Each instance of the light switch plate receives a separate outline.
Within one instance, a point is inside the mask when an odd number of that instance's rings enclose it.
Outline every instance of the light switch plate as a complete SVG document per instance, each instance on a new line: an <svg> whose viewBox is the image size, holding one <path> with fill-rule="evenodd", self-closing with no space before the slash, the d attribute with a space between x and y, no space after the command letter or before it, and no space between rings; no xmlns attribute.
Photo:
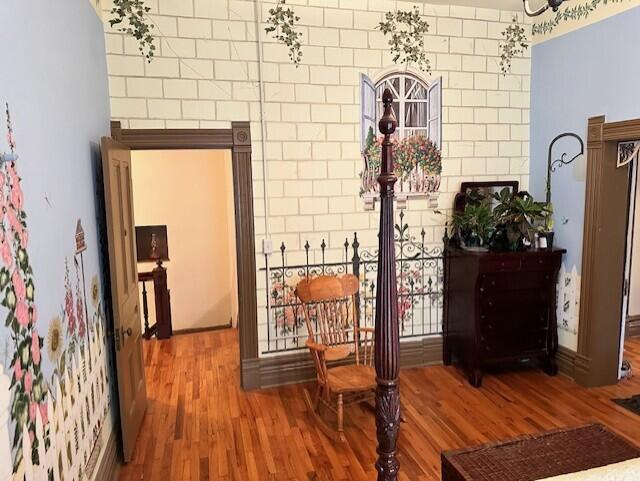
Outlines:
<svg viewBox="0 0 640 481"><path fill-rule="evenodd" d="M268 255L272 254L273 250L272 243L271 239L263 239L262 242L262 246L263 254Z"/></svg>

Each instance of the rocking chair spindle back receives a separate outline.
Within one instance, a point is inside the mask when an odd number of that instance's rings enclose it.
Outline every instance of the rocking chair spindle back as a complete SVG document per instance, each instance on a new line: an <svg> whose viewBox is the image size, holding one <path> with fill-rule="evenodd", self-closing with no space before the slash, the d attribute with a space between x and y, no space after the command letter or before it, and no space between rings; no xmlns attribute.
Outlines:
<svg viewBox="0 0 640 481"><path fill-rule="evenodd" d="M375 372L373 368L374 354L374 328L360 327L357 301L356 296L359 291L359 281L357 277L349 274L342 277L322 276L302 280L296 287L296 294L302 303L305 320L309 336L306 344L311 353L317 374L317 387L313 399L305 389L305 395L307 403L323 431L332 436L332 432L319 415L320 403L337 414L339 438L344 441L343 426L343 409L345 405L373 400L375 384Z"/></svg>

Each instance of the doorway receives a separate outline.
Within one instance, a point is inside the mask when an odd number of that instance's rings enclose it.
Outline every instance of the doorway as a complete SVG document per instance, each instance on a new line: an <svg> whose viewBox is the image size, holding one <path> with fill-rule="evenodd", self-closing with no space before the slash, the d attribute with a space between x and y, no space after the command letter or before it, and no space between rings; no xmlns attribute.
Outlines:
<svg viewBox="0 0 640 481"><path fill-rule="evenodd" d="M640 336L640 202L638 176L637 142L631 142L625 145L627 153L633 149L635 156L630 163L630 196L627 235L627 243L625 269L625 276L623 290L623 304L622 319L623 333L621 341L621 350L620 354L621 364L620 376L623 377L631 374L631 366L623 362L624 357L625 341Z"/></svg>
<svg viewBox="0 0 640 481"><path fill-rule="evenodd" d="M122 129L119 122L112 122L112 138L103 138L102 146L110 262L112 293L117 311L114 316L115 349L122 359L117 368L117 386L119 391L122 434L121 439L125 461L130 460L146 406L144 375L139 369L132 373L126 354L130 352L139 356L142 350L136 265L135 230L134 224L131 173L131 154L138 151L220 150L230 152L233 190L233 210L235 221L235 231L238 311L237 318L240 360L240 384L246 390L260 385L254 368L258 360L255 247L250 127L248 122L232 122L231 129ZM218 166L215 176L215 182L210 189L221 189L222 177ZM127 317L121 314L130 312L137 314ZM126 269L119 269L126 259ZM119 281L126 277L126 285ZM123 299L121 310L119 296ZM132 393L142 393L134 398Z"/></svg>
<svg viewBox="0 0 640 481"><path fill-rule="evenodd" d="M170 295L172 331L173 335L227 327L237 326L238 307L237 290L234 200L230 149L200 150L138 150L131 153L134 216L136 223L138 250L138 270L144 280L156 266L150 249L139 245L146 240L162 243L163 266L166 270L168 290ZM145 287L139 304L143 306L143 321L147 326L156 319L154 290Z"/></svg>
<svg viewBox="0 0 640 481"><path fill-rule="evenodd" d="M604 116L589 118L588 129L587 173L582 271L582 282L580 296L580 324L578 334L578 349L574 363L574 378L579 383L588 386L612 385L618 382L620 371L620 363L624 337L623 318L626 311L625 286L627 259L629 212L634 200L631 196L633 189L631 164L617 166L618 143L640 139L640 119L607 123Z"/></svg>

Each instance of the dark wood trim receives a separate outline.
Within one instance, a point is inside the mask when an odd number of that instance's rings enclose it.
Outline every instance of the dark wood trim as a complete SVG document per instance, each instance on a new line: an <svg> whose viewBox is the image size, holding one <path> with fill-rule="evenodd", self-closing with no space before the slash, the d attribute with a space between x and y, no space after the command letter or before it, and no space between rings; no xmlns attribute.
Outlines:
<svg viewBox="0 0 640 481"><path fill-rule="evenodd" d="M259 358L257 362L251 361L245 362L243 369L245 376L254 389L268 388L282 385L312 381L316 379L316 372L311 357L307 351L299 353ZM438 337L400 343L400 365L403 369L431 365L438 365L442 363L442 338ZM354 362L348 358L342 363L347 364Z"/></svg>
<svg viewBox="0 0 640 481"><path fill-rule="evenodd" d="M229 129L122 129L120 121L111 121L111 128L112 138L128 146L133 150L160 150L189 149L232 149L236 144L233 135L233 127ZM244 123L233 123L234 125Z"/></svg>
<svg viewBox="0 0 640 481"><path fill-rule="evenodd" d="M572 379L575 379L575 360L577 353L574 351L563 346L559 346L556 355L556 360L558 368L558 372Z"/></svg>
<svg viewBox="0 0 640 481"><path fill-rule="evenodd" d="M232 124L233 148L232 152L233 162L234 201L236 226L237 272L239 308L238 315L241 367L245 365L248 360L258 360L258 345L256 268L252 173L251 146L250 126L248 122L236 122ZM251 389L251 376L247 377L242 367L241 372L241 383L244 389Z"/></svg>
<svg viewBox="0 0 640 481"><path fill-rule="evenodd" d="M640 119L633 119L633 120L605 123L603 126L602 139L605 141L612 141L616 142L636 140L638 139L638 134L640 131ZM604 115L602 118L603 122L604 122Z"/></svg>
<svg viewBox="0 0 640 481"><path fill-rule="evenodd" d="M120 463L118 457L118 451L116 430L115 426L109 438L96 473L95 481L114 481L118 479L120 468Z"/></svg>
<svg viewBox="0 0 640 481"><path fill-rule="evenodd" d="M231 322L227 324L196 328L191 328L175 330L173 331L173 335L184 335L201 333L221 330L233 328Z"/></svg>
<svg viewBox="0 0 640 481"><path fill-rule="evenodd" d="M623 283L625 265L629 198L629 167L616 168L617 142L640 138L640 119L606 124L604 116L589 118L587 134L587 169L580 306L578 341L578 349L575 359L574 378L578 383L588 386L615 384L618 379L618 358L621 325L616 325L621 318Z"/></svg>
<svg viewBox="0 0 640 481"><path fill-rule="evenodd" d="M558 372L572 379L579 384L586 385L589 379L589 366L590 362L589 359L577 353L577 352L563 346L559 346L556 356L556 360L558 368Z"/></svg>
<svg viewBox="0 0 640 481"><path fill-rule="evenodd" d="M626 337L635 337L640 336L640 315L636 315L634 316L628 316L626 324Z"/></svg>
<svg viewBox="0 0 640 481"><path fill-rule="evenodd" d="M231 149L232 155L235 217L239 311L238 322L241 363L241 380L243 388L250 389L255 386L251 373L245 374L245 366L249 369L256 364L258 357L258 343L255 244L253 202L250 122L232 122L231 129L123 129L119 121L112 121L111 126L112 137L133 150L186 149Z"/></svg>
<svg viewBox="0 0 640 481"><path fill-rule="evenodd" d="M588 386L590 383L590 377L591 361L589 357L576 353L574 360L574 375L573 377L576 382L577 383L584 386Z"/></svg>

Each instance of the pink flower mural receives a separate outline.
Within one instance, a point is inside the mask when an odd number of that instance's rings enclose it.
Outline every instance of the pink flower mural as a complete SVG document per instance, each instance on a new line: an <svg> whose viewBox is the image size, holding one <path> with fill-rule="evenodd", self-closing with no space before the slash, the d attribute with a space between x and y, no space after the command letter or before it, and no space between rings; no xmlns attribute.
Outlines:
<svg viewBox="0 0 640 481"><path fill-rule="evenodd" d="M422 135L412 135L401 140L393 139L395 173L398 179L396 186L396 193L417 196L432 194L439 190L441 180L442 162L440 149L430 140ZM376 137L370 132L366 146L362 154L364 163L363 170L360 174L361 182L360 196L379 195L379 186L377 180L381 168L382 137Z"/></svg>
<svg viewBox="0 0 640 481"><path fill-rule="evenodd" d="M26 455L30 456L33 463L38 465L38 441L34 436L36 425L36 415L40 409L40 405L46 402L47 390L41 366L41 349L43 342L36 329L36 309L34 300L33 273L28 254L27 214L24 210L24 198L15 160L15 145L9 112L7 106L7 136L13 159L2 164L0 172L0 256L2 263L0 270L0 302L7 310L5 323L10 329L15 348L11 363L13 369L11 415L16 425L13 441L14 471ZM31 438L31 453L22 453L22 442L24 425ZM45 444L49 441L45 438Z"/></svg>
<svg viewBox="0 0 640 481"><path fill-rule="evenodd" d="M27 191L26 200L19 172L22 162L15 153L16 146L7 109L8 140L11 153L0 158L0 303L5 322L0 325L0 339L7 350L7 363L0 359L0 378L5 396L1 397L0 413L7 413L9 418L0 447L0 457L7 467L15 473L14 479L91 479L105 442L103 427L109 423L110 391L108 387L109 365L104 311L97 273L91 277L91 311L87 307L82 252L76 247L64 261L57 264L53 258L51 264L66 266L59 276L63 289L58 305L60 310L54 313L44 312L46 324L38 324L38 311L34 299L35 281L30 252L35 249L30 243L26 210L33 192ZM69 264L73 260L76 274L70 272ZM6 479L5 470L0 470L0 479ZM44 244L45 239L39 234L39 240Z"/></svg>

